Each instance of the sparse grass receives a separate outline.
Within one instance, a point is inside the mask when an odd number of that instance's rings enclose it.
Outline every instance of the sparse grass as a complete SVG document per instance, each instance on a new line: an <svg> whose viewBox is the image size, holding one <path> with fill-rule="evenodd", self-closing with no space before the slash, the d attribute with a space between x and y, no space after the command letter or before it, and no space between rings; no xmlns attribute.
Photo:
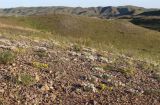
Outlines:
<svg viewBox="0 0 160 105"><path fill-rule="evenodd" d="M104 79L109 79L111 76L107 74L103 74L102 77Z"/></svg>
<svg viewBox="0 0 160 105"><path fill-rule="evenodd" d="M115 70L115 69L114 65L110 64L111 65L107 65L102 68L105 70Z"/></svg>
<svg viewBox="0 0 160 105"><path fill-rule="evenodd" d="M149 63L143 62L141 62L141 65L140 65L143 70L153 70L153 65Z"/></svg>
<svg viewBox="0 0 160 105"><path fill-rule="evenodd" d="M160 81L160 72L157 72L153 74L153 78L159 81Z"/></svg>
<svg viewBox="0 0 160 105"><path fill-rule="evenodd" d="M114 62L109 65L109 64L103 67L105 71L106 70L110 70L120 72L125 75L128 76L133 76L136 72L136 67L133 62L133 61L130 60L122 57L123 58L120 57L118 58L114 61Z"/></svg>
<svg viewBox="0 0 160 105"><path fill-rule="evenodd" d="M145 90L144 93L146 95L156 95L160 96L160 89L147 89L149 90Z"/></svg>
<svg viewBox="0 0 160 105"><path fill-rule="evenodd" d="M18 48L18 53L26 53L27 52L27 48Z"/></svg>
<svg viewBox="0 0 160 105"><path fill-rule="evenodd" d="M12 63L13 62L15 58L15 54L13 52L9 51L3 51L5 52L1 52L0 55L0 63L5 64Z"/></svg>
<svg viewBox="0 0 160 105"><path fill-rule="evenodd" d="M30 75L28 74L22 73L24 74L19 74L19 76L17 82L23 85L29 86L35 83L36 80Z"/></svg>
<svg viewBox="0 0 160 105"><path fill-rule="evenodd" d="M130 66L128 67L123 67L118 70L119 71L127 76L133 76L135 74L136 70L134 67Z"/></svg>
<svg viewBox="0 0 160 105"><path fill-rule="evenodd" d="M75 51L78 52L82 50L82 47L79 45L78 44L74 44L72 47L74 52Z"/></svg>
<svg viewBox="0 0 160 105"><path fill-rule="evenodd" d="M40 57L40 58L47 57L48 57L48 55L46 51L36 51L35 54L36 55Z"/></svg>
<svg viewBox="0 0 160 105"><path fill-rule="evenodd" d="M73 16L60 14L56 14L54 15L40 16L18 17L1 17L0 20L1 21L6 24L16 25L18 26L27 27L40 30L39 34L34 33L32 32L25 35L29 36L35 36L47 38L52 38L57 40L63 43L66 42L72 43L76 43L79 45L83 45L96 48L102 50L107 50L105 51L111 50L115 52L127 51L133 52L128 54L129 56L132 55L141 56L141 55L145 58L149 56L150 58L157 59L155 60L160 59L159 48L160 50L160 33L155 31L150 30L134 25L129 22L125 20L107 20L97 19L79 16ZM46 33L50 33L51 34L46 34ZM112 49L109 48L112 47Z"/></svg>

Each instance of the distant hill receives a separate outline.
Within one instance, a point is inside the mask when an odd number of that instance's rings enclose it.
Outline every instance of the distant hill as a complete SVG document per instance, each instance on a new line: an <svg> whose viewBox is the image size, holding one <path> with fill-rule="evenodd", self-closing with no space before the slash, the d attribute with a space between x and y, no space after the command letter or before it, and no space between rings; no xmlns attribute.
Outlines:
<svg viewBox="0 0 160 105"><path fill-rule="evenodd" d="M24 7L14 8L4 9L0 9L0 16L23 16L36 15L53 14L55 13L60 14L69 14L85 16L89 16L105 18L121 16L130 15L135 15L148 11L155 10L153 9L146 9L141 7L131 6L124 6L114 7L110 6L106 7L92 7L86 8L78 7L72 8L74 7L65 7L60 6L56 7Z"/></svg>
<svg viewBox="0 0 160 105"><path fill-rule="evenodd" d="M154 30L160 31L160 17L156 16L157 17L151 16L143 16L139 17L136 17L131 20L131 22L137 25L147 28Z"/></svg>
<svg viewBox="0 0 160 105"><path fill-rule="evenodd" d="M137 25L139 25L143 27L155 30L160 31L160 10L154 10L156 11L152 11L144 12L142 13L137 15L137 16L132 17L132 18L131 22Z"/></svg>
<svg viewBox="0 0 160 105"><path fill-rule="evenodd" d="M144 12L138 15L141 16L160 16L160 10L155 10L157 11L152 11Z"/></svg>

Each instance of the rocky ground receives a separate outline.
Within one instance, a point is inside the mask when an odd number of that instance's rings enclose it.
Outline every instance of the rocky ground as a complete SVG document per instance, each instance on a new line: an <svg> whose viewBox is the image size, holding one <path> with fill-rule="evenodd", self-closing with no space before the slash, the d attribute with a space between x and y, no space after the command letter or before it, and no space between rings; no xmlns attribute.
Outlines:
<svg viewBox="0 0 160 105"><path fill-rule="evenodd" d="M100 52L90 48L81 47L77 45L71 45L67 47L63 47L53 41L41 40L33 40L23 37L19 39L13 39L11 40L3 36L0 36L0 101L0 105L160 105L160 76L159 69L156 64L151 64L128 57L121 55L115 55L111 53L107 52Z"/></svg>

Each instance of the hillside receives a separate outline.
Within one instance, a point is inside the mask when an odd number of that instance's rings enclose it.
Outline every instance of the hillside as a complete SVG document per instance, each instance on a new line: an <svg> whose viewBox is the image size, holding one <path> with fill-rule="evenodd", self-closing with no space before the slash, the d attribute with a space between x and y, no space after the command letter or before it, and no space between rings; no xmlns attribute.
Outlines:
<svg viewBox="0 0 160 105"><path fill-rule="evenodd" d="M52 7L26 8L6 9L0 10L0 36L0 105L124 105L160 105L160 43L160 32L145 28L142 28L154 24L151 27L158 25L159 17L148 17L135 15L144 11L144 7L133 11L133 9L138 7L129 6L125 7L108 7L88 8ZM131 15L131 19L108 19L96 18L101 17L105 18L126 15ZM141 24L133 23L133 19L140 21L144 20L146 22L137 22ZM132 17L133 13L136 17ZM155 29L159 29L157 26Z"/></svg>
<svg viewBox="0 0 160 105"><path fill-rule="evenodd" d="M105 50L112 48L115 48L128 53L131 52L136 54L140 54L141 56L146 55L150 57L152 56L153 58L157 57L156 59L160 57L159 52L160 46L159 48L160 40L160 33L155 31L150 30L134 25L126 20L106 20L91 18L84 17L80 16L63 15L57 14L53 15L41 16L17 17L1 17L0 19L1 23L8 24L15 26L20 26L27 27L40 30L44 32L48 32L52 34L51 37L56 37L64 38L70 42L78 43L81 44Z"/></svg>
<svg viewBox="0 0 160 105"><path fill-rule="evenodd" d="M160 17L158 16L152 16L150 13L150 16L140 16L139 18L139 16L132 19L131 22L137 25L150 29L160 31Z"/></svg>
<svg viewBox="0 0 160 105"><path fill-rule="evenodd" d="M128 55L115 53L108 51L98 50L84 46L80 46L76 44L72 43L62 43L54 40L56 39L42 37L48 35L48 34L34 29L21 27L22 26L12 26L7 24L1 24L0 27L0 95L0 105L12 105L37 104L44 105L48 104L75 105L101 105L112 104L117 105L122 104L133 105L148 105L152 104L159 105L160 103L159 99L160 97L160 71L159 63L141 60L137 59L134 57L129 57ZM33 36L38 35L40 36Z"/></svg>
<svg viewBox="0 0 160 105"><path fill-rule="evenodd" d="M160 16L160 10L155 10L157 11L152 11L144 12L140 14L137 15L142 16Z"/></svg>
<svg viewBox="0 0 160 105"><path fill-rule="evenodd" d="M146 9L141 7L131 6L125 6L115 7L109 6L107 7L92 7L86 8L78 7L72 8L74 7L30 7L26 8L24 7L14 8L4 9L0 9L0 16L20 16L37 15L54 14L54 13L63 14L70 14L75 15L88 16L97 17L106 18L122 16L127 15L136 15L146 11L156 10L154 9Z"/></svg>

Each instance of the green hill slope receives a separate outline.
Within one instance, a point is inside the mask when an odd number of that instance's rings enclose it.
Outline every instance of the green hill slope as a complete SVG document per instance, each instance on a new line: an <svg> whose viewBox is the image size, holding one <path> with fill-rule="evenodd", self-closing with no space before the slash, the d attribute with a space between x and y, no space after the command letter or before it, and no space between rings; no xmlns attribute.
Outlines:
<svg viewBox="0 0 160 105"><path fill-rule="evenodd" d="M19 17L2 17L0 18L0 22L7 24L15 25L18 26L29 27L35 29L41 30L44 32L49 32L53 34L53 39L56 35L64 38L67 40L74 42L80 43L85 45L94 47L99 48L103 48L103 50L107 49L111 46L112 46L117 49L129 51L127 52L135 52L144 55L160 58L160 32L158 32L150 30L134 25L131 23L125 20L105 20L94 18L92 18L77 16L54 14L56 15L39 16Z"/></svg>
<svg viewBox="0 0 160 105"><path fill-rule="evenodd" d="M160 31L160 17L156 16L158 17L153 16L149 16L145 17L147 16L143 16L141 17L137 17L132 19L131 22L137 25L147 28L155 30Z"/></svg>

